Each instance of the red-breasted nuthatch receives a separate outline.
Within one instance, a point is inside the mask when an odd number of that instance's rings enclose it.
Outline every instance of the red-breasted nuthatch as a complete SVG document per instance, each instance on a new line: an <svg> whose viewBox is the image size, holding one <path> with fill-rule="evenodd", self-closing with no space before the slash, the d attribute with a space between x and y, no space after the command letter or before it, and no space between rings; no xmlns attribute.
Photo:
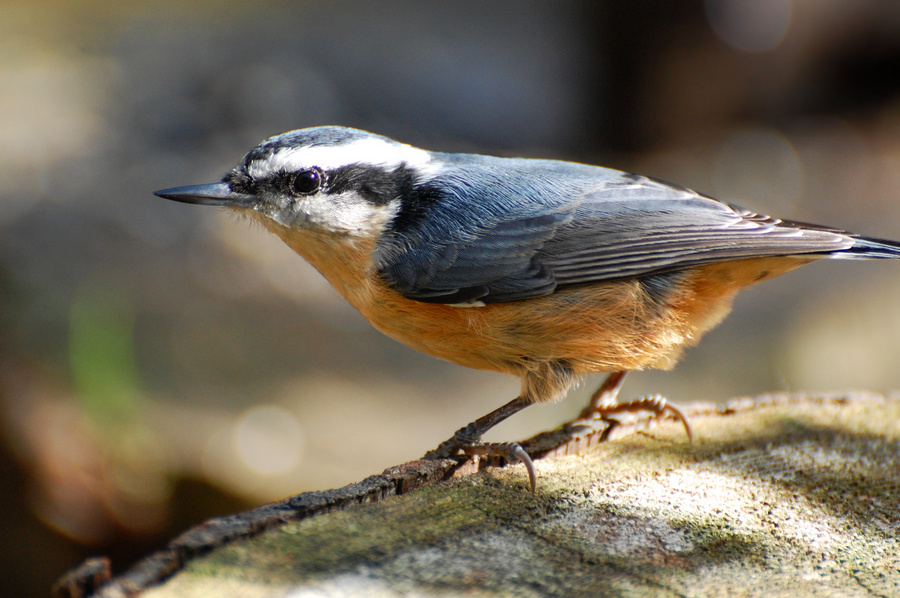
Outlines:
<svg viewBox="0 0 900 598"><path fill-rule="evenodd" d="M728 313L733 296L741 288L821 258L900 258L900 243L865 237L835 229L763 216L668 183L606 168L560 161L506 158L426 151L363 131L341 127L318 127L283 133L256 146L220 183L165 189L156 195L185 203L227 206L261 223L308 261L378 330L420 351L470 367L514 374L523 380L519 397L462 429L425 457L446 458L460 453L502 454L525 463L534 488L534 469L528 454L516 443L486 445L479 440L488 429L532 403L561 399L582 376L599 371L611 373L580 416L604 418L623 411L648 410L659 416L667 412L681 420L690 436L690 426L680 410L658 397L617 404L615 400L625 372L650 367L671 368L685 347L693 344Z"/></svg>

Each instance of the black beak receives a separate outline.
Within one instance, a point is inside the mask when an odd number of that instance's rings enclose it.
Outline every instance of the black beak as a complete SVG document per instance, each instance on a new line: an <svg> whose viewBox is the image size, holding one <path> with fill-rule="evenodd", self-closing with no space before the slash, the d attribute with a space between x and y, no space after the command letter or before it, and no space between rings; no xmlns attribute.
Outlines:
<svg viewBox="0 0 900 598"><path fill-rule="evenodd" d="M248 206L257 198L253 195L233 192L228 183L211 183L213 184L196 185L172 188L153 192L160 197L189 204L230 206Z"/></svg>

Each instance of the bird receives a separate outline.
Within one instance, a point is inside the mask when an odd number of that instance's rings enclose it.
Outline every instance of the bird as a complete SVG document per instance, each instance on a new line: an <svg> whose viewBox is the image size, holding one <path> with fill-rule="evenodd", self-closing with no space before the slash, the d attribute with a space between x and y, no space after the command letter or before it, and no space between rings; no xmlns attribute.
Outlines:
<svg viewBox="0 0 900 598"><path fill-rule="evenodd" d="M565 161L429 151L356 128L321 126L279 133L256 146L218 182L159 190L154 195L179 202L226 207L261 224L317 269L331 285L379 331L417 350L468 367L511 374L522 380L519 396L457 431L423 458L442 459L481 455L498 456L525 464L533 494L536 476L533 461L519 442L487 443L481 437L495 425L532 404L559 400L587 374L608 373L579 418L612 421L616 413L643 411L680 420L691 440L691 424L682 410L659 395L619 402L617 396L627 372L650 368L671 369L683 353L726 316L739 289L821 259L900 259L900 242L867 237L834 228L769 217L657 179L599 166Z"/></svg>

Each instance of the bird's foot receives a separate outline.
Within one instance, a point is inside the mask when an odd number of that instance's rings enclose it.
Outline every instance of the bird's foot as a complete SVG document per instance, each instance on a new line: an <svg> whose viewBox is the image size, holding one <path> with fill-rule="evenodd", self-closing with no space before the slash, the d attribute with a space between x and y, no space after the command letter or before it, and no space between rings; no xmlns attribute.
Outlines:
<svg viewBox="0 0 900 598"><path fill-rule="evenodd" d="M536 472L533 461L525 450L517 442L497 443L488 443L480 441L480 435L473 429L475 425L471 424L456 432L452 437L424 455L423 459L432 460L452 458L460 454L468 456L497 457L504 458L509 463L521 462L525 467L528 473L531 493L534 494L536 485Z"/></svg>
<svg viewBox="0 0 900 598"><path fill-rule="evenodd" d="M468 446L461 449L464 454L471 456L477 455L488 457L500 457L505 459L509 463L521 462L525 467L528 473L531 493L534 494L536 486L536 472L534 464L531 458L518 442L507 442L505 443L480 443Z"/></svg>
<svg viewBox="0 0 900 598"><path fill-rule="evenodd" d="M643 411L652 413L655 418L662 419L668 415L681 422L691 443L693 439L692 429L688 418L680 408L668 402L666 398L660 395L651 395L626 402L618 403L601 403L592 409L583 411L578 419L599 419L610 423L614 426L619 423L611 416L621 413L635 413ZM608 434L610 428L604 433Z"/></svg>
<svg viewBox="0 0 900 598"><path fill-rule="evenodd" d="M660 395L652 395L625 402L618 402L617 397L622 386L627 372L623 371L619 371L610 373L598 389L592 395L588 404L580 413L577 419L563 424L562 428L573 431L586 428L595 431L597 420L607 423L607 427L602 432L601 441L606 439L613 428L621 422L610 416L622 413L635 413L643 411L652 413L655 418L662 419L669 413L683 424L689 440L692 441L693 434L688 418L677 406L669 403L666 398Z"/></svg>

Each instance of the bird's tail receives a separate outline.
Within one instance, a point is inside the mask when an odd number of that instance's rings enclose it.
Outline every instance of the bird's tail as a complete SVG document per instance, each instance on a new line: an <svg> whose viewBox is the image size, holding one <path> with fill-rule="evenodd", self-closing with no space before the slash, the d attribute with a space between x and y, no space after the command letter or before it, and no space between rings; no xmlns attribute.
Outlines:
<svg viewBox="0 0 900 598"><path fill-rule="evenodd" d="M900 242L875 238L852 235L853 245L843 250L833 252L828 256L837 259L900 259Z"/></svg>

